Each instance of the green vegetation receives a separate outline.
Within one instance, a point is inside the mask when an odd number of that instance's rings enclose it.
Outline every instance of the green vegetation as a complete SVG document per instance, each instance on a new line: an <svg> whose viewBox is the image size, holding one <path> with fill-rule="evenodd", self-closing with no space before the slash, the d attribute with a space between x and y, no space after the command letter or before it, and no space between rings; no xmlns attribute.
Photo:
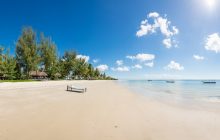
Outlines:
<svg viewBox="0 0 220 140"><path fill-rule="evenodd" d="M5 79L11 80L16 78L16 61L13 57L9 55L9 50L8 50L5 52L3 47L0 47L0 77L5 77Z"/></svg>
<svg viewBox="0 0 220 140"><path fill-rule="evenodd" d="M29 73L32 71L37 70L37 67L39 63L39 58L38 51L39 51L37 42L36 33L32 30L33 29L29 27L23 29L22 34L19 38L16 45L16 60L18 68L17 69L20 76L25 76L25 79L29 79L30 77ZM22 77L17 77L20 78Z"/></svg>
<svg viewBox="0 0 220 140"><path fill-rule="evenodd" d="M16 43L15 56L10 55L9 50L5 50L5 47L0 46L0 80L4 78L4 81L14 82L21 81L32 81L28 79L35 79L33 78L40 79L47 78L51 80L64 79L72 79L83 80L81 79L90 80L116 80L113 78L108 76L107 77L105 73L101 73L98 69L95 68L85 60L81 58L77 60L77 53L74 51L66 51L62 57L58 57L56 44L52 41L51 37L45 37L43 33L40 35L40 39L38 40L36 32L30 27L26 27L22 29L22 33ZM42 76L42 72L44 72Z"/></svg>
<svg viewBox="0 0 220 140"><path fill-rule="evenodd" d="M0 82L36 82L36 80L0 80Z"/></svg>

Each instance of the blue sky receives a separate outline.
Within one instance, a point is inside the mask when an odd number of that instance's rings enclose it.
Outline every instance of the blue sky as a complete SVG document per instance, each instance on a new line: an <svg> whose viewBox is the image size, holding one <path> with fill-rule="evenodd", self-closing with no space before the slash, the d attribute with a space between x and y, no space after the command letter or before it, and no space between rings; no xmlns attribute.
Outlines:
<svg viewBox="0 0 220 140"><path fill-rule="evenodd" d="M65 50L75 50L82 55L89 56L89 62L93 64L110 75L122 79L157 79L168 78L189 79L220 78L220 34L220 2L217 0L183 0L179 1L173 0L135 0L64 0L60 1L56 0L14 0L0 1L0 44L9 47L13 50L17 39L21 32L22 27L27 26L31 26L39 33L42 31L47 35L52 37L58 47L59 55L62 55ZM94 58L99 61L94 63Z"/></svg>

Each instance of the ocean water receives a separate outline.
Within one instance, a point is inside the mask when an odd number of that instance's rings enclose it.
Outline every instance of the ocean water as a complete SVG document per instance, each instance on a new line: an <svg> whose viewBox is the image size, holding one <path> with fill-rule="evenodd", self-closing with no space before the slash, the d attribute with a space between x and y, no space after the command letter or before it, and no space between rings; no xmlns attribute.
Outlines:
<svg viewBox="0 0 220 140"><path fill-rule="evenodd" d="M129 88L139 94L141 94L150 98L151 99L156 99L156 100L169 103L173 103L183 105L206 106L210 106L210 107L218 105L216 106L220 108L220 81L215 81L218 83L214 84L205 84L200 80L179 80L174 82L176 83L168 83L164 80L153 81L141 80L122 80L117 82Z"/></svg>

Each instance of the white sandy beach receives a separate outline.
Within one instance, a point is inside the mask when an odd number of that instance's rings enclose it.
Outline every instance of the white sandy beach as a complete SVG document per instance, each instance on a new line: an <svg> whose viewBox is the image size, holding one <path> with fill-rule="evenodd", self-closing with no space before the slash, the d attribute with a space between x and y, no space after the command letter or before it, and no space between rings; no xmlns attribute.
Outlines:
<svg viewBox="0 0 220 140"><path fill-rule="evenodd" d="M220 112L204 110L189 109L168 105L155 101L149 100L141 95L134 93L112 81L50 81L46 82L11 83L0 83L0 140L220 140ZM89 89L83 94L66 91L66 84L73 84L85 86Z"/></svg>

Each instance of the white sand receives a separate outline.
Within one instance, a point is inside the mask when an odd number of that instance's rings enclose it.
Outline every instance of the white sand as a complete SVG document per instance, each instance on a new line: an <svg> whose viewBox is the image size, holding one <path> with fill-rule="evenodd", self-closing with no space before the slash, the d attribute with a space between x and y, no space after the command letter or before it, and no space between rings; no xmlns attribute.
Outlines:
<svg viewBox="0 0 220 140"><path fill-rule="evenodd" d="M220 112L211 112L206 110L184 109L176 106L172 106L150 100L138 94L133 93L117 84L113 81L56 81L52 82L7 83L0 83L0 140L220 140ZM84 94L69 92L66 91L66 84L73 84L86 86L89 90Z"/></svg>

